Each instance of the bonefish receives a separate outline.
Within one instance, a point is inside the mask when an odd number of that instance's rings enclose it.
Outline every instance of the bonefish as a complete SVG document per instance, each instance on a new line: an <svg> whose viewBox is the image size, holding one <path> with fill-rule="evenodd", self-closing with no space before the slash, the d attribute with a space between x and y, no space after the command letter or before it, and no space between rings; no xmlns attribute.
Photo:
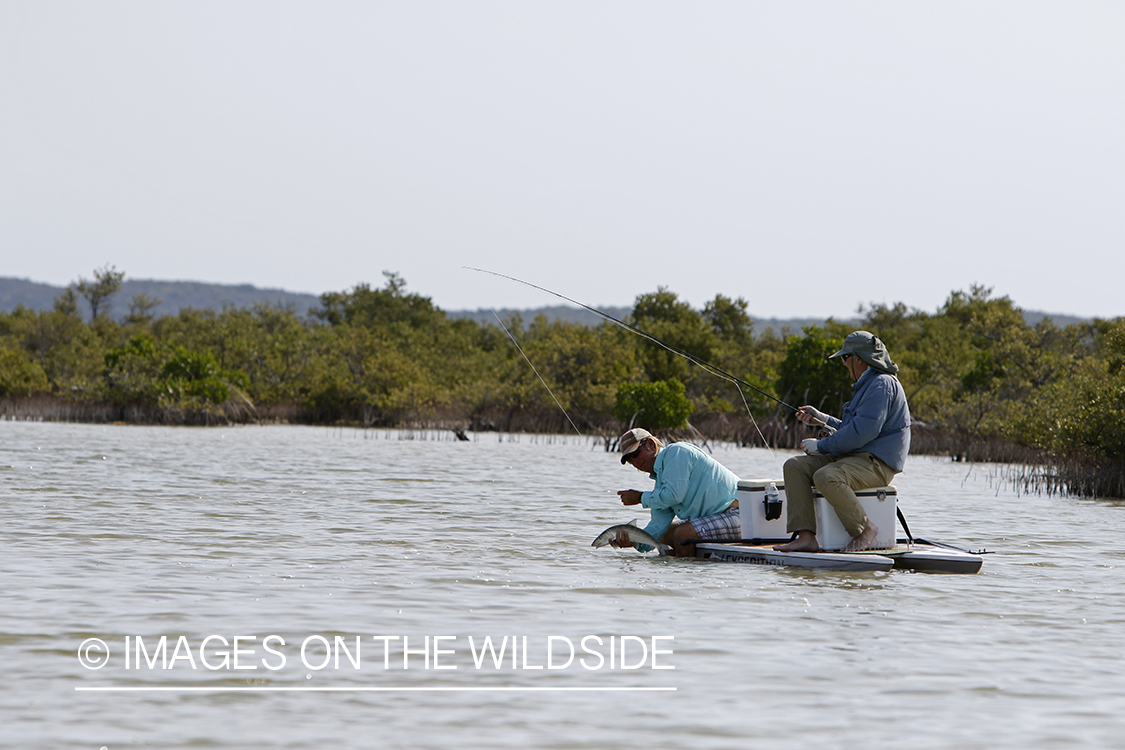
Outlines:
<svg viewBox="0 0 1125 750"><path fill-rule="evenodd" d="M672 549L667 545L661 543L647 532L636 526L637 520L635 519L627 524L620 524L612 526L602 532L596 537L591 546L597 548L609 545L617 548L616 538L619 533L624 532L631 545L643 544L656 549L660 555L664 555Z"/></svg>

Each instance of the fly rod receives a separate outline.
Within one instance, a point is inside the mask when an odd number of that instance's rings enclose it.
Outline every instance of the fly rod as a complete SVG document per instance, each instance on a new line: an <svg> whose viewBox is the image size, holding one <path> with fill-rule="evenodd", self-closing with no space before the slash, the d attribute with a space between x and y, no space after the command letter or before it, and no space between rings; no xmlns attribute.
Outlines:
<svg viewBox="0 0 1125 750"><path fill-rule="evenodd" d="M591 312L684 358L708 372L738 385L745 386L789 409L797 413L798 409L773 395L713 365L630 324L585 304L559 293L517 278L489 270L466 266L465 269L483 273L510 280L547 293L571 303Z"/></svg>
<svg viewBox="0 0 1125 750"><path fill-rule="evenodd" d="M584 437L567 412L534 365L528 357L516 339L504 324L494 309L491 310L499 325L504 331L531 368L534 373L568 420L580 438Z"/></svg>

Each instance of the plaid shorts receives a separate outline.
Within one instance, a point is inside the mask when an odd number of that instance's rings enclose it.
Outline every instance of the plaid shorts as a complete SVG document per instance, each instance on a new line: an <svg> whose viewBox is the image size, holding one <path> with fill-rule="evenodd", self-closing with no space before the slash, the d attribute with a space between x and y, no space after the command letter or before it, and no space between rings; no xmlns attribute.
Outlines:
<svg viewBox="0 0 1125 750"><path fill-rule="evenodd" d="M699 538L706 539L741 539L741 529L739 509L733 507L721 513L694 519L691 523Z"/></svg>

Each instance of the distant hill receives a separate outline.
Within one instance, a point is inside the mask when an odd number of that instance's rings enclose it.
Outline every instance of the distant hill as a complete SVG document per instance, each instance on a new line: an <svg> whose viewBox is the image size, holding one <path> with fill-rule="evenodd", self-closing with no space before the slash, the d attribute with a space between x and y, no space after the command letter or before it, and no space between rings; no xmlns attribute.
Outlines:
<svg viewBox="0 0 1125 750"><path fill-rule="evenodd" d="M310 309L319 307L319 296L290 292L278 289L264 289L249 285L228 285L181 281L127 280L122 285L122 289L110 299L110 314L119 320L128 314L129 301L138 294L161 299L163 303L150 311L156 316L173 315L186 308L222 310L224 306L244 308L263 303L292 307L301 315L306 315ZM51 310L56 297L67 288L15 278L0 277L0 311L9 312L19 305L35 311ZM566 306L551 306L540 308L517 310L506 308L495 310L502 320L506 320L514 313L518 313L526 325L542 314L551 322L559 320L591 326L599 325L603 318L585 309ZM798 334L805 325L823 325L824 319L807 318L793 319L753 319L755 336L770 328L779 334L786 330ZM1087 320L1076 316L1025 311L1024 316L1029 325L1034 325L1046 316L1060 327ZM486 323L496 323L491 309L446 311L450 318L467 318ZM612 316L624 321L631 312L632 307L610 307L598 308ZM858 324L857 320L841 318L840 322Z"/></svg>
<svg viewBox="0 0 1125 750"><path fill-rule="evenodd" d="M518 310L506 308L496 310L496 314L505 322L514 312L520 315L525 326L542 313L550 323L559 320L591 326L598 326L603 320L600 316L585 309L566 306L554 306L531 309ZM752 319L755 335L759 335L769 328L779 335L786 330L799 334L803 326L824 325L825 319ZM474 311L446 311L449 318L468 318L483 323L496 323L496 318L491 309L478 309ZM606 307L596 308L619 320L625 321L632 311L631 307ZM842 320L841 322L858 324L858 320Z"/></svg>
<svg viewBox="0 0 1125 750"><path fill-rule="evenodd" d="M540 315L545 315L549 322L561 320L593 327L598 325L604 320L599 316L585 309L566 306L553 306L519 310L507 308L496 309L495 313L505 322L512 314L519 314L524 324L528 324ZM456 319L467 318L482 323L497 323L492 309L480 308L474 311L465 310L447 311L448 317ZM618 307L605 307L598 309L622 321L631 313L632 308Z"/></svg>
<svg viewBox="0 0 1125 750"><path fill-rule="evenodd" d="M1088 322L1089 319L1073 316L1061 314L1046 313L1037 311L1024 311L1023 315L1026 322L1031 326L1036 326L1043 318L1049 318L1057 326L1061 328L1077 323Z"/></svg>
<svg viewBox="0 0 1125 750"><path fill-rule="evenodd" d="M0 311L9 312L21 305L26 308L35 311L48 310L52 308L54 299L64 288L31 281L26 279L6 278L0 278Z"/></svg>
<svg viewBox="0 0 1125 750"><path fill-rule="evenodd" d="M110 314L119 320L128 314L129 302L137 293L162 300L162 304L150 310L154 316L173 315L186 308L222 310L225 305L243 309L259 302L294 307L299 314L307 314L310 308L319 307L319 299L316 295L295 293L277 289L263 289L248 285L227 285L180 281L135 280L125 279L120 291L110 298ZM55 297L67 289L24 279L0 278L0 310L11 312L18 304L35 311L52 310Z"/></svg>

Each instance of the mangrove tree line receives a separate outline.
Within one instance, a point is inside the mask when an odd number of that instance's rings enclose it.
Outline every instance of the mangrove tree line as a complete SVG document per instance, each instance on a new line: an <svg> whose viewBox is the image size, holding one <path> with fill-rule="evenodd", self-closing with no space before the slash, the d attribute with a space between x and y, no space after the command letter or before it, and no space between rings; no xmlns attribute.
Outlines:
<svg viewBox="0 0 1125 750"><path fill-rule="evenodd" d="M614 435L630 422L659 430L690 425L706 436L793 446L804 434L786 408L755 391L736 386L611 323L596 327L511 316L500 325L451 318L428 298L408 290L401 276L389 272L381 289L362 283L349 290L324 294L311 312L268 305L218 310L189 309L156 319L149 311L160 301L134 297L126 316L115 320L106 311L125 274L108 267L60 294L49 311L16 310L0 314L0 407L9 416L158 423L201 424L235 421L279 421L517 431L572 431L567 415L584 434ZM953 292L938 310L928 313L902 304L861 307L862 327L883 338L897 363L916 423L915 447L970 458L1022 459L1010 450L1024 450L1083 466L1093 484L1078 490L1105 494L1107 477L1118 476L1111 494L1120 495L1125 455L1125 318L1057 327L1048 318L1031 327L1013 301L977 286ZM852 327L830 319L823 326L755 335L745 300L718 295L698 310L664 287L636 298L628 322L792 405L810 404L837 414L851 391L844 368L826 359Z"/></svg>

